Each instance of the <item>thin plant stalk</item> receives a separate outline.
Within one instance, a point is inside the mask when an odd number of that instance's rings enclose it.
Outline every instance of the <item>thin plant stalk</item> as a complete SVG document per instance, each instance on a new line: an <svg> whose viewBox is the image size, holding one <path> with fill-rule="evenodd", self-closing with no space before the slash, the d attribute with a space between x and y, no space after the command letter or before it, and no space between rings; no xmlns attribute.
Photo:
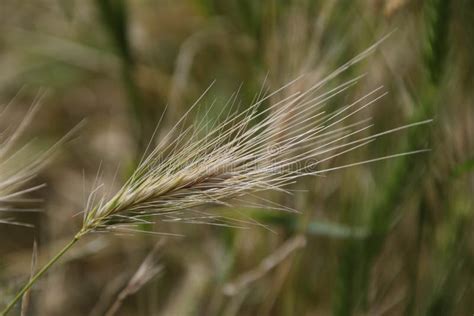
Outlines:
<svg viewBox="0 0 474 316"><path fill-rule="evenodd" d="M1 316L7 315L16 304L23 296L36 282L42 275L48 271L50 267L54 265L80 238L80 234L77 234L73 239L60 250L57 254L32 277L29 281L17 294L14 298L7 306L2 312Z"/></svg>
<svg viewBox="0 0 474 316"><path fill-rule="evenodd" d="M31 263L31 267L30 280L33 276L34 277L36 269L37 261L37 257L38 253L36 239L33 244L32 258ZM27 313L31 296L31 291L27 291L23 296L21 307L21 316L23 316L27 315Z"/></svg>

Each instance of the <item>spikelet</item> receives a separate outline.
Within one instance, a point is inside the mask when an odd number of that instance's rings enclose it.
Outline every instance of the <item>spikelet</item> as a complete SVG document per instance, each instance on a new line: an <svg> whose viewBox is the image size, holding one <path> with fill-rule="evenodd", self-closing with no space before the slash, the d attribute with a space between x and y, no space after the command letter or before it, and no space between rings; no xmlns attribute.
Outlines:
<svg viewBox="0 0 474 316"><path fill-rule="evenodd" d="M0 132L0 224L11 224L25 226L31 226L31 225L19 222L9 217L2 216L2 213L11 212L32 212L41 210L37 208L27 208L23 207L19 208L19 205L26 203L30 204L38 201L28 197L28 193L30 193L44 187L44 184L35 185L31 185L31 182L50 159L58 146L67 138L67 136L43 152L30 151L31 143L21 144L21 138L28 127L34 118L40 107L41 94L38 96L24 116L20 123L16 126L11 125ZM0 111L0 119L5 119L5 113L14 102L14 99Z"/></svg>
<svg viewBox="0 0 474 316"><path fill-rule="evenodd" d="M26 193L39 189L41 186L28 187L28 183L32 180L42 165L44 160L40 157L31 157L25 160L21 153L25 148L16 151L18 141L21 136L32 120L39 107L39 103L35 103L25 115L23 119L17 127L2 130L0 136L0 216L2 212L15 211L17 203L28 202L28 199L24 197ZM5 223L28 226L28 225L17 222L9 218L0 218L0 223ZM0 119L4 115L8 105L0 112Z"/></svg>
<svg viewBox="0 0 474 316"><path fill-rule="evenodd" d="M317 175L328 171L419 152L415 151L376 158L348 165L322 169L322 163L367 144L379 136L428 122L423 121L368 136L363 135L372 126L367 119L352 124L346 123L351 117L381 99L385 94L382 87L378 87L347 105L329 113L326 108L327 101L355 86L364 76L357 77L331 88L327 87L332 80L373 51L377 43L339 68L324 79L305 91L288 92L302 77L298 78L272 93L258 97L256 102L244 111L231 114L201 137L207 126L202 123L187 128L181 127L186 114L158 146L141 162L133 174L112 198L102 196L96 204L98 190L94 190L89 198L84 215L83 227L78 236L94 231L122 229L145 222L152 216L178 221L196 222L214 221L215 224L225 224L220 217L196 210L200 207L212 205L229 205L230 201L237 200L246 195L265 190L280 190L302 176ZM284 96L281 100L262 109L270 99L279 94ZM235 94L229 101L229 107L236 102Z"/></svg>

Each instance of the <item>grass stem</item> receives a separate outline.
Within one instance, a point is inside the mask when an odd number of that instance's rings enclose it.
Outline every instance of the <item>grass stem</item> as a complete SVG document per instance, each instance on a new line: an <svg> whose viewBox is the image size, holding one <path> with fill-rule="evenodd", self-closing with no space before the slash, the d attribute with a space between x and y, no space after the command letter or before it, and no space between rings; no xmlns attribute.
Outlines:
<svg viewBox="0 0 474 316"><path fill-rule="evenodd" d="M42 269L37 272L14 298L1 313L2 316L7 315L11 310L18 302L22 297L36 282L42 275L48 271L50 267L56 263L79 239L83 235L77 234L74 238L59 251Z"/></svg>

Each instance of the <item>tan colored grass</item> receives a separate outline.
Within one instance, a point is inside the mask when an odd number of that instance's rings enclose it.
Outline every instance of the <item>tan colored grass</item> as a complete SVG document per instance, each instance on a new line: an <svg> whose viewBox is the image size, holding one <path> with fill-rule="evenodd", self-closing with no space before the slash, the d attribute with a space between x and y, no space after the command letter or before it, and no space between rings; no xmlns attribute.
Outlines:
<svg viewBox="0 0 474 316"><path fill-rule="evenodd" d="M363 80L363 75L331 87L336 77L372 52L378 44L371 47L305 91L296 91L288 95L287 91L293 88L303 77L298 78L276 91L268 94L261 92L255 103L242 112L235 112L213 127L206 126L205 121L186 128L183 123L188 113L177 123L164 140L146 156L120 190L109 199L106 194L100 195L100 185L90 196L84 214L83 228L78 236L94 231L105 231L109 230L134 231L138 226L154 216L165 220L233 226L239 224L234 220L206 212L202 208L211 205L231 205L235 201L239 202L246 195L265 190L284 190L286 186L302 176L312 176L342 168L419 152L401 153L340 166L322 168L322 163L366 145L380 136L416 125L428 123L429 120L404 126L368 136L364 136L371 126L370 118L352 123L346 123L353 117L378 101L385 95L382 87L377 87L348 104L329 112L326 107L329 100L338 95L343 94ZM280 101L267 106L268 100L279 94L286 95ZM235 94L227 103L231 107L238 101ZM210 130L202 137L204 130Z"/></svg>
<svg viewBox="0 0 474 316"><path fill-rule="evenodd" d="M374 51L378 42L311 87L302 91L293 88L302 77L298 78L272 93L261 92L254 103L242 112L234 112L214 126L209 126L206 120L188 127L184 123L187 116L200 101L199 99L169 133L162 142L143 158L131 176L119 190L110 197L105 191L102 184L96 185L89 197L84 212L82 228L67 245L46 264L23 288L2 313L7 314L26 291L83 236L91 232L104 231L120 231L133 232L140 231L141 224L150 222L153 218L171 221L231 226L237 226L246 222L206 211L210 205L232 206L234 202L240 204L243 198L261 191L274 190L286 192L286 186L304 176L313 176L343 168L425 151L424 149L384 156L344 165L322 167L324 163L370 143L380 136L430 122L430 120L418 122L366 136L371 126L370 118L354 122L350 120L381 99L385 94L383 87L377 87L353 101L332 111L327 109L328 102L333 98L346 92L360 82L365 76L360 76L336 85L333 80L342 73ZM276 209L285 209L270 201L264 201L264 206ZM237 102L237 93L229 99L227 106L233 107ZM267 104L273 99L281 100L271 104ZM284 98L272 98L280 93Z"/></svg>
<svg viewBox="0 0 474 316"><path fill-rule="evenodd" d="M43 151L39 151L32 149L32 141L26 142L22 142L22 137L34 119L41 105L41 100L44 94L38 94L38 96L20 122L9 122L9 124L5 129L0 131L0 224L10 224L30 227L30 224L22 223L11 217L1 217L2 213L21 212L35 212L41 210L37 206L38 199L33 199L27 194L42 188L46 185L44 184L32 184L34 179L41 170L50 160L59 147L69 138L80 125L80 124L56 143ZM4 115L14 103L14 99L0 111L0 120L4 119ZM25 203L36 206L32 208L25 208Z"/></svg>

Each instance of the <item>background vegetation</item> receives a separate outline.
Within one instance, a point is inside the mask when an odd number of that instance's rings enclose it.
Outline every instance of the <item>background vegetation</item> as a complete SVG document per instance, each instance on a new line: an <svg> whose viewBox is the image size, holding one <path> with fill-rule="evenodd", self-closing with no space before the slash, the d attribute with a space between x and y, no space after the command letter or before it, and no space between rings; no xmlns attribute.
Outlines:
<svg viewBox="0 0 474 316"><path fill-rule="evenodd" d="M334 107L380 84L390 93L370 111L378 131L433 117L434 123L384 138L332 163L337 165L425 147L433 149L428 153L336 171L321 177L304 179L290 188L297 191L293 196L268 192L264 197L302 212L298 215L282 212L241 209L273 231L254 225L243 229L159 222L148 230L186 235L182 238L139 235L102 235L86 239L33 288L26 313L32 315L103 315L119 299L118 315L467 315L474 313L474 238L473 234L474 154L474 2L469 0L373 0L369 1L139 0L3 0L0 5L0 94L3 105L16 98L1 122L3 127L19 121L41 89L47 88L44 104L28 130L38 148L45 148L86 117L87 123L34 182L49 185L33 195L42 199L43 213L22 213L16 218L36 226L32 228L0 225L0 307L7 303L29 276L33 241L38 241L38 261L42 263L76 232L82 221L75 215L84 206L83 197L93 183L100 164L105 172L102 181L114 190L128 176L142 154L159 118L164 115L156 136L160 139L212 82L217 82L201 103L224 107L226 98L240 87L242 110L263 87L275 89L304 72L314 83L385 35L395 30L373 55L339 80L367 72L365 83L332 103ZM123 291L129 281L150 252L155 257L135 291ZM117 169L118 181L113 181Z"/></svg>

